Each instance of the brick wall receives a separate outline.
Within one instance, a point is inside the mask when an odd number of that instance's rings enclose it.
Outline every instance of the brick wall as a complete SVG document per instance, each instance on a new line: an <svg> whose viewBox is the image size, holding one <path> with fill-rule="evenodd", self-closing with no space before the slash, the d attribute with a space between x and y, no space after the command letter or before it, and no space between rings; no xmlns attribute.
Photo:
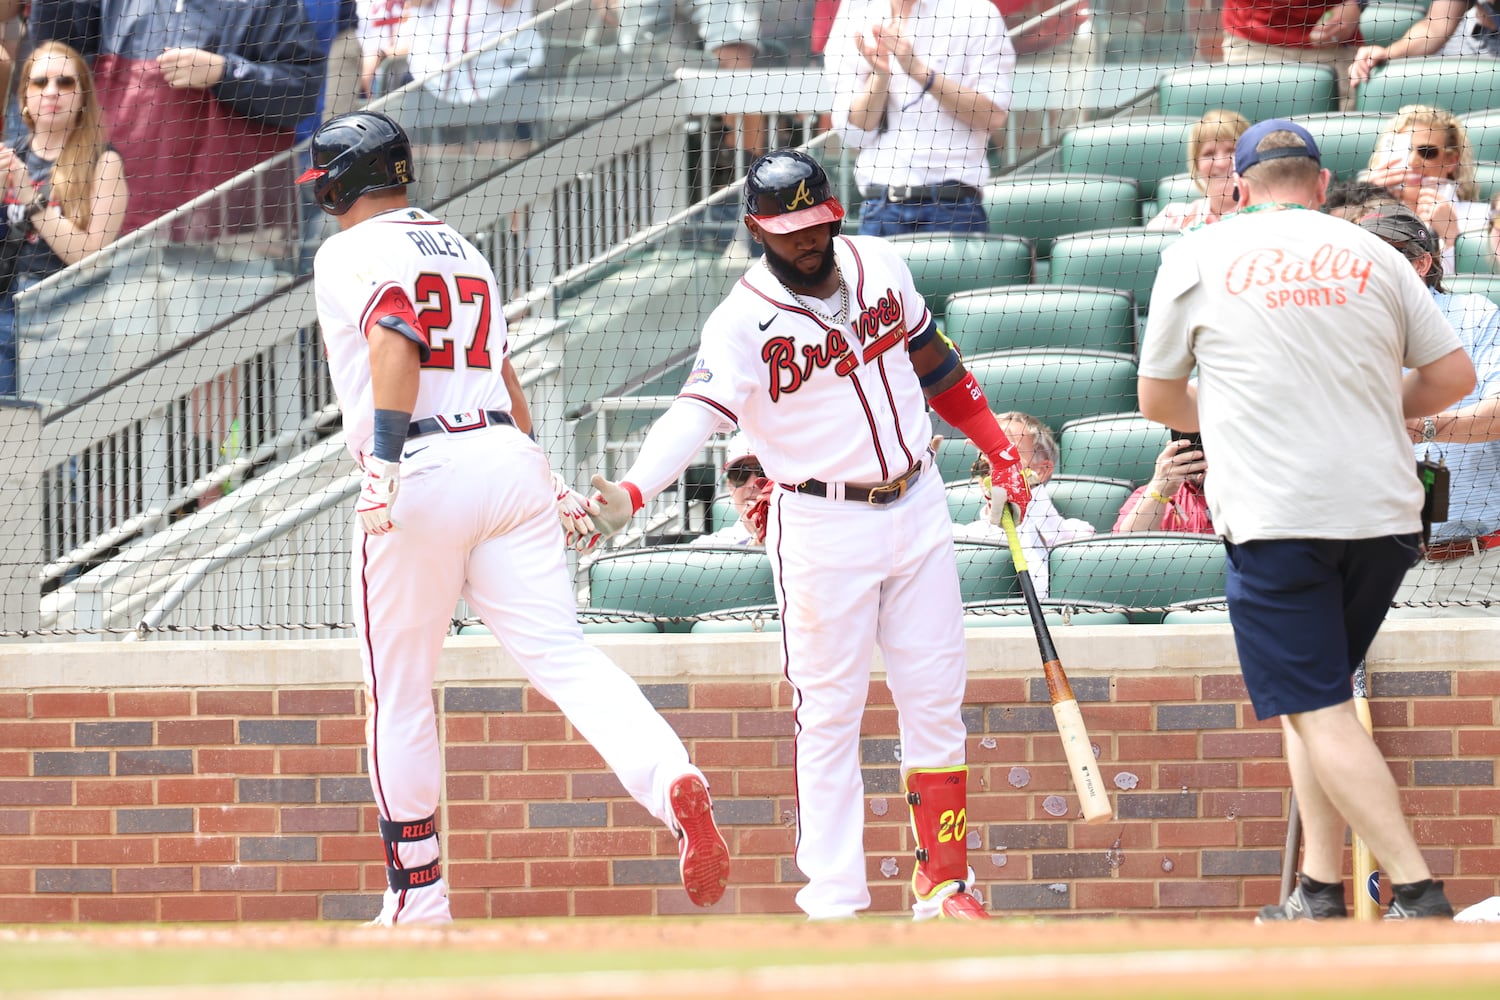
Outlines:
<svg viewBox="0 0 1500 1000"><path fill-rule="evenodd" d="M384 878L374 810L364 772L362 698L353 646L331 642L0 647L0 920L11 922L361 919L374 915ZM1029 634L1017 629L972 630L968 698L971 861L993 909L1015 913L1247 913L1276 896L1284 835L1287 776L1279 727L1253 720L1224 628L1060 628L1057 635L1116 806L1117 820L1094 827L1081 824ZM674 839L624 793L597 755L486 638L450 640L436 697L448 771L441 825L456 917L683 913L692 909L677 884ZM722 912L792 912L800 876L792 860L791 703L774 637L620 637L598 639L640 682L709 776L736 863ZM1500 628L1392 623L1375 649L1371 668L1375 725L1430 863L1460 905L1496 894L1500 857L1496 844L1499 670L1488 660ZM897 912L908 906L912 845L900 792L896 713L882 684L873 683L862 735L869 869L875 910Z"/></svg>

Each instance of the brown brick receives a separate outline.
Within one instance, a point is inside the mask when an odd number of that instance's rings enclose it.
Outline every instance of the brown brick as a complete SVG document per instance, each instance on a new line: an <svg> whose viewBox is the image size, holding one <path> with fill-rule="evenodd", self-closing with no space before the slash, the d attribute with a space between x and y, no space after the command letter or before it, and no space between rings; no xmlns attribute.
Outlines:
<svg viewBox="0 0 1500 1000"><path fill-rule="evenodd" d="M526 808L518 802L475 805L450 805L448 812L451 829L476 829L487 830L518 829L526 825ZM542 805L546 809L562 807L566 803ZM565 823L557 825L565 826L570 825ZM605 825L601 823L592 825Z"/></svg>
<svg viewBox="0 0 1500 1000"><path fill-rule="evenodd" d="M223 808L202 810L199 817L199 829L202 834L253 833L267 833L275 831L277 819L277 808L267 805L251 806L227 806Z"/></svg>
<svg viewBox="0 0 1500 1000"><path fill-rule="evenodd" d="M72 720L91 718L106 718L110 716L109 695L104 692L39 692L32 696L32 714L34 718L64 718Z"/></svg>
<svg viewBox="0 0 1500 1000"><path fill-rule="evenodd" d="M1453 734L1448 730L1396 731L1379 730L1375 734L1375 742L1387 758L1444 757L1452 756Z"/></svg>
<svg viewBox="0 0 1500 1000"><path fill-rule="evenodd" d="M861 736L872 735L886 735L898 731L898 712L893 708L879 708L866 710L861 718L859 731Z"/></svg>
<svg viewBox="0 0 1500 1000"><path fill-rule="evenodd" d="M113 716L117 718L139 717L157 720L177 716L191 715L191 693L187 691L158 691L136 692L122 691L115 693Z"/></svg>
<svg viewBox="0 0 1500 1000"><path fill-rule="evenodd" d="M1162 882L1159 887L1160 907L1230 907L1238 905L1238 880L1228 880L1206 881L1199 880Z"/></svg>
<svg viewBox="0 0 1500 1000"><path fill-rule="evenodd" d="M275 773L275 750L261 748L205 748L198 751L198 774L228 774L236 776L253 775L267 775Z"/></svg>
<svg viewBox="0 0 1500 1000"><path fill-rule="evenodd" d="M579 857L596 857L615 858L653 854L654 831L638 830L598 830L580 829L572 835L574 851Z"/></svg>
<svg viewBox="0 0 1500 1000"><path fill-rule="evenodd" d="M77 908L79 897L62 896L30 897L23 897L4 898L3 905L7 922L32 923L78 922Z"/></svg>
<svg viewBox="0 0 1500 1000"><path fill-rule="evenodd" d="M177 719L160 721L157 725L157 744L163 746L205 746L230 745L234 743L235 735L234 720L227 719Z"/></svg>
<svg viewBox="0 0 1500 1000"><path fill-rule="evenodd" d="M4 862L8 865L32 866L39 865L66 865L74 862L72 842L53 837L17 839L5 842Z"/></svg>
<svg viewBox="0 0 1500 1000"><path fill-rule="evenodd" d="M728 708L733 709L769 708L773 707L774 693L771 686L763 682L730 682L726 683L700 683L693 686L692 701L694 707L702 709Z"/></svg>
<svg viewBox="0 0 1500 1000"><path fill-rule="evenodd" d="M280 893L270 896L245 896L241 902L242 919L246 921L311 921L317 919L317 897L313 895L289 895Z"/></svg>
<svg viewBox="0 0 1500 1000"><path fill-rule="evenodd" d="M693 760L701 767L712 767L719 766L736 768L747 767L773 767L773 745L764 741L738 740L733 739L720 741L700 739L694 743Z"/></svg>
<svg viewBox="0 0 1500 1000"><path fill-rule="evenodd" d="M574 744L550 744L532 745L525 748L525 770L553 770L574 771L603 770L606 765L595 749L587 744L578 743ZM498 770L502 769L519 770L524 766L518 763L508 768L488 767L484 770ZM450 769L453 768L450 751Z"/></svg>
<svg viewBox="0 0 1500 1000"><path fill-rule="evenodd" d="M231 863L237 859L236 842L234 838L222 836L196 836L192 837L163 837L159 839L159 862L164 863Z"/></svg>
<svg viewBox="0 0 1500 1000"><path fill-rule="evenodd" d="M1459 813L1465 815L1500 815L1500 789L1459 788L1457 796Z"/></svg>
<svg viewBox="0 0 1500 1000"><path fill-rule="evenodd" d="M575 916L610 917L634 917L644 913L651 913L653 893L650 889L628 889L612 888L607 890L595 890L581 889L573 893L574 911Z"/></svg>
<svg viewBox="0 0 1500 1000"><path fill-rule="evenodd" d="M0 777L25 777L31 775L31 755L23 751L0 751Z"/></svg>
<svg viewBox="0 0 1500 1000"><path fill-rule="evenodd" d="M321 718L317 720L318 744L325 746L350 746L363 747L366 743L365 721L362 717L348 718Z"/></svg>
<svg viewBox="0 0 1500 1000"><path fill-rule="evenodd" d="M1270 787L1285 788L1290 786L1290 773L1285 761L1245 761L1241 766L1241 785L1248 788Z"/></svg>
<svg viewBox="0 0 1500 1000"><path fill-rule="evenodd" d="M1204 700L1247 702L1249 697L1241 673L1227 674L1200 677L1201 696Z"/></svg>
<svg viewBox="0 0 1500 1000"><path fill-rule="evenodd" d="M571 915L569 894L565 889L524 893L508 892L490 894L491 908L489 915L496 918L541 918L567 916Z"/></svg>
<svg viewBox="0 0 1500 1000"><path fill-rule="evenodd" d="M444 853L449 861L470 860L489 860L491 855L488 849L488 836L483 832L448 834L444 841Z"/></svg>
<svg viewBox="0 0 1500 1000"><path fill-rule="evenodd" d="M160 899L161 919L167 922L190 923L213 922L232 922L238 919L238 897L234 895L209 895L198 894L187 897L169 896Z"/></svg>
<svg viewBox="0 0 1500 1000"><path fill-rule="evenodd" d="M159 804L193 804L216 805L233 803L236 787L234 780L228 777L207 777L163 778L157 782L157 800Z"/></svg>
<svg viewBox="0 0 1500 1000"><path fill-rule="evenodd" d="M1492 699L1479 700L1475 699L1465 700L1454 699L1428 700L1412 701L1412 721L1414 726L1492 726L1494 722L1494 703Z"/></svg>
<svg viewBox="0 0 1500 1000"><path fill-rule="evenodd" d="M1097 703L1083 705L1081 712L1092 737L1095 732L1149 732L1153 730L1151 705L1120 705ZM1094 736L1094 743L1100 741Z"/></svg>
<svg viewBox="0 0 1500 1000"><path fill-rule="evenodd" d="M1178 701L1192 701L1198 698L1194 678L1173 676L1149 676L1139 677L1121 676L1115 680L1115 701L1120 702L1137 702L1156 703Z"/></svg>
<svg viewBox="0 0 1500 1000"><path fill-rule="evenodd" d="M1458 756L1477 757L1481 756L1500 757L1500 728L1487 728L1479 730L1459 730L1458 735Z"/></svg>
<svg viewBox="0 0 1500 1000"><path fill-rule="evenodd" d="M1500 673L1490 669L1468 670L1457 672L1454 681L1454 692L1461 697L1500 696ZM1 708L0 715L6 714Z"/></svg>
<svg viewBox="0 0 1500 1000"><path fill-rule="evenodd" d="M571 775L571 797L579 800L609 798L620 798L626 795L623 785L612 771L575 773Z"/></svg>
<svg viewBox="0 0 1500 1000"><path fill-rule="evenodd" d="M73 728L71 723L61 722L36 722L27 721L0 723L0 747L33 750L48 748L73 748Z"/></svg>
<svg viewBox="0 0 1500 1000"><path fill-rule="evenodd" d="M1279 791L1261 791L1243 790L1231 791L1204 792L1201 798L1201 808L1205 817L1219 816L1232 820L1242 816L1277 817L1284 815L1284 798Z"/></svg>
<svg viewBox="0 0 1500 1000"><path fill-rule="evenodd" d="M353 806L321 807L298 806L283 808L280 812L281 830L286 833L319 832L358 832L360 827L359 810Z"/></svg>
<svg viewBox="0 0 1500 1000"><path fill-rule="evenodd" d="M357 710L356 692L351 689L297 689L287 688L279 691L277 698L277 714L283 716L322 715L349 715Z"/></svg>
<svg viewBox="0 0 1500 1000"><path fill-rule="evenodd" d="M146 893L191 892L193 888L193 869L189 867L175 867L154 866L146 868L123 868L115 870L116 893Z"/></svg>
<svg viewBox="0 0 1500 1000"><path fill-rule="evenodd" d="M33 814L31 810L16 809L12 810L0 810L0 835L25 835L31 832L31 820Z"/></svg>
<svg viewBox="0 0 1500 1000"><path fill-rule="evenodd" d="M485 741L486 717L478 715L447 715L442 720L445 741L449 744L468 743L480 743Z"/></svg>
<svg viewBox="0 0 1500 1000"><path fill-rule="evenodd" d="M153 895L145 897L81 897L78 902L78 910L80 921L92 923L139 923L156 922L159 918L157 897Z"/></svg>
<svg viewBox="0 0 1500 1000"><path fill-rule="evenodd" d="M1454 814L1457 797L1453 788L1400 788L1398 792L1403 813L1408 816L1422 815L1435 816L1450 816Z"/></svg>
<svg viewBox="0 0 1500 1000"><path fill-rule="evenodd" d="M145 778L132 780L115 778L94 781L78 780L75 784L76 804L81 806L102 805L122 806L131 805L150 805L155 802L154 781Z"/></svg>
<svg viewBox="0 0 1500 1000"><path fill-rule="evenodd" d="M1237 763L1182 763L1171 762L1161 764L1157 769L1159 787L1163 789L1179 789L1185 787L1190 789L1237 788L1240 782L1240 769Z"/></svg>
<svg viewBox="0 0 1500 1000"><path fill-rule="evenodd" d="M1278 757L1282 755L1282 737L1279 730L1274 732L1242 733L1203 733L1202 738L1202 753L1204 758L1251 758Z"/></svg>
<svg viewBox="0 0 1500 1000"><path fill-rule="evenodd" d="M22 692L0 692L0 718L24 718L27 714L27 695Z"/></svg>
<svg viewBox="0 0 1500 1000"><path fill-rule="evenodd" d="M1142 734L1122 734L1117 738L1116 758L1123 761L1199 760L1198 734L1188 733L1160 734L1146 733Z"/></svg>
<svg viewBox="0 0 1500 1000"><path fill-rule="evenodd" d="M360 890L360 871L357 866L349 865L318 864L314 865L288 865L283 867L280 874L282 892L347 892Z"/></svg>
<svg viewBox="0 0 1500 1000"><path fill-rule="evenodd" d="M1489 817L1473 819L1413 818L1412 823L1413 835L1420 845L1463 845L1468 846L1489 845L1494 843L1494 821Z"/></svg>
<svg viewBox="0 0 1500 1000"><path fill-rule="evenodd" d="M741 738L790 737L794 730L794 718L790 710L776 712L738 712L735 717L735 735Z"/></svg>
<svg viewBox="0 0 1500 1000"><path fill-rule="evenodd" d="M564 741L568 735L568 725L564 716L558 715L515 714L492 716L486 719L487 731L486 740L498 742L514 742L521 743L539 741Z"/></svg>
<svg viewBox="0 0 1500 1000"><path fill-rule="evenodd" d="M446 874L452 885L467 888L515 888L530 884L541 885L535 881L528 883L527 863L516 860L507 860L482 863L455 863L447 866ZM566 885L571 883L548 883Z"/></svg>
<svg viewBox="0 0 1500 1000"><path fill-rule="evenodd" d="M358 750L351 748L321 748L291 749L280 750L281 773L286 774L348 774L358 771L361 756Z"/></svg>
<svg viewBox="0 0 1500 1000"><path fill-rule="evenodd" d="M36 835L73 836L105 835L112 832L112 814L109 810L69 808L60 810L50 809L37 809L35 817L35 831Z"/></svg>
<svg viewBox="0 0 1500 1000"><path fill-rule="evenodd" d="M569 798L569 776L565 774L517 772L510 774L489 776L488 797L492 800L518 800L527 802L542 800L560 800Z"/></svg>
<svg viewBox="0 0 1500 1000"><path fill-rule="evenodd" d="M448 775L445 780L448 798L454 801L483 801L486 797L489 777L483 774L468 774Z"/></svg>
<svg viewBox="0 0 1500 1000"><path fill-rule="evenodd" d="M383 862L381 842L377 834L373 832L357 836L344 836L325 834L319 840L320 853L324 862L352 860L373 861Z"/></svg>
<svg viewBox="0 0 1500 1000"><path fill-rule="evenodd" d="M196 716L227 716L237 718L274 715L274 692L270 691L215 689L201 689L196 692Z"/></svg>
<svg viewBox="0 0 1500 1000"><path fill-rule="evenodd" d="M13 806L67 805L72 803L72 783L65 780L0 779L0 805Z"/></svg>
<svg viewBox="0 0 1500 1000"><path fill-rule="evenodd" d="M529 713L553 713L561 711L557 705L548 699L535 689L528 686L524 690L522 699L523 703L523 710Z"/></svg>
<svg viewBox="0 0 1500 1000"><path fill-rule="evenodd" d="M1101 882L1080 882L1073 887L1076 905L1081 909L1093 909L1119 912L1135 910L1150 910L1155 908L1156 885L1150 881L1138 881L1113 880Z"/></svg>
<svg viewBox="0 0 1500 1000"><path fill-rule="evenodd" d="M1378 729L1405 728L1409 726L1410 703L1403 700L1377 700L1369 702L1373 727Z"/></svg>
<svg viewBox="0 0 1500 1000"><path fill-rule="evenodd" d="M79 865L98 866L149 865L157 861L157 842L155 837L121 837L112 835L97 839L78 838L74 841L75 859Z"/></svg>

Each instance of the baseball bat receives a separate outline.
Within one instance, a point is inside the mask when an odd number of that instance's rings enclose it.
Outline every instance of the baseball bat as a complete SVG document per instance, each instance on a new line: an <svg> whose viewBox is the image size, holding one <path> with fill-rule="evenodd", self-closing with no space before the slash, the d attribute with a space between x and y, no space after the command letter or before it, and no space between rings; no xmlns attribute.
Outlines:
<svg viewBox="0 0 1500 1000"><path fill-rule="evenodd" d="M1032 582L1011 511L1008 504L1002 512L1002 521L1012 558L1026 603L1041 656L1053 713L1075 787L1080 797L1085 820L1091 824L1111 820L1113 812L1081 713L1055 648ZM1005 502L997 497L992 502Z"/></svg>
<svg viewBox="0 0 1500 1000"><path fill-rule="evenodd" d="M1376 895L1372 896L1371 889L1372 876L1375 872L1375 860L1369 847L1357 833L1352 836L1354 915L1357 920L1379 920L1378 886L1375 890ZM1365 662L1361 661L1356 668L1353 680L1354 705L1357 717L1367 733L1373 736L1373 721L1367 695L1367 680Z"/></svg>
<svg viewBox="0 0 1500 1000"><path fill-rule="evenodd" d="M1301 844L1301 828L1300 813L1295 793L1293 790L1289 796L1288 818L1281 876L1279 903L1284 904L1297 886L1297 873Z"/></svg>

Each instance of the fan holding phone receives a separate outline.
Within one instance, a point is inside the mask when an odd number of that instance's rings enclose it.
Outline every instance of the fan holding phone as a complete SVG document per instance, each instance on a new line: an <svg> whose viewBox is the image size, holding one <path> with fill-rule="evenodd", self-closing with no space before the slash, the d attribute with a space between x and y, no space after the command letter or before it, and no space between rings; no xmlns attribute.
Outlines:
<svg viewBox="0 0 1500 1000"><path fill-rule="evenodd" d="M1147 483L1133 492L1124 503L1112 529L1113 533L1159 531L1215 534L1203 488L1207 466L1201 433L1172 430L1170 439L1156 460L1153 476Z"/></svg>

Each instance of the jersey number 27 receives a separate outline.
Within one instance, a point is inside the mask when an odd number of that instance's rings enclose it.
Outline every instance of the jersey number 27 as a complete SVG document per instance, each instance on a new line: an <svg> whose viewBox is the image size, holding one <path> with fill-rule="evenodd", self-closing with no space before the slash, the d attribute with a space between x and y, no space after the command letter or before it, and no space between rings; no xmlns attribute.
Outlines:
<svg viewBox="0 0 1500 1000"><path fill-rule="evenodd" d="M426 369L454 370L455 356L461 340L466 369L492 369L488 342L491 323L491 285L485 278L471 275L453 275L451 290L447 276L438 273L425 272L419 275L415 283L415 302L422 327L427 335L431 351L428 360L421 366ZM465 334L462 329L449 332L454 323L454 300L463 306L474 306L472 328Z"/></svg>

